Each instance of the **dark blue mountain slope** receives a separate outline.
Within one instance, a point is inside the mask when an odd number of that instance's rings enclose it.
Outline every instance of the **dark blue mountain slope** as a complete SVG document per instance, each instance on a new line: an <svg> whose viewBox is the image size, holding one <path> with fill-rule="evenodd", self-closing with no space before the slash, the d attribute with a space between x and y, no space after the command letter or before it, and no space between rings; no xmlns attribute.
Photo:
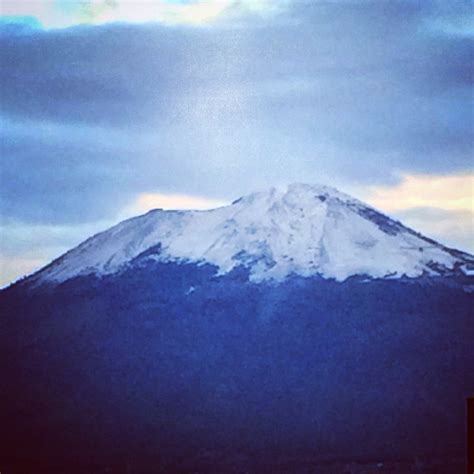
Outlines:
<svg viewBox="0 0 474 474"><path fill-rule="evenodd" d="M217 276L215 267L150 262L108 277L81 277L56 286L31 287L28 280L0 292L0 469L2 473L149 472L325 472L321 466L337 462L402 462L429 467L435 458L440 472L456 472L452 459L462 459L465 450L464 411L466 396L474 394L474 330L473 295L465 291L467 281L451 278L430 278L387 280L350 279L343 283L319 278L291 277L281 283L250 283L245 269L239 268L224 276Z"/></svg>

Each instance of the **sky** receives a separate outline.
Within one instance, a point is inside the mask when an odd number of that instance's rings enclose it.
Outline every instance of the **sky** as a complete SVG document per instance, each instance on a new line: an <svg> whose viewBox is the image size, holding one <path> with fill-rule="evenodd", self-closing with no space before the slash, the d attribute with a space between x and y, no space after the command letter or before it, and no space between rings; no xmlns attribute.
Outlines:
<svg viewBox="0 0 474 474"><path fill-rule="evenodd" d="M240 0L102 0L84 1L0 0L0 285L4 285L44 265L93 234L121 220L154 208L212 208L251 192L294 182L318 183L333 186L355 196L446 245L474 252L474 132L474 7L470 1Z"/></svg>

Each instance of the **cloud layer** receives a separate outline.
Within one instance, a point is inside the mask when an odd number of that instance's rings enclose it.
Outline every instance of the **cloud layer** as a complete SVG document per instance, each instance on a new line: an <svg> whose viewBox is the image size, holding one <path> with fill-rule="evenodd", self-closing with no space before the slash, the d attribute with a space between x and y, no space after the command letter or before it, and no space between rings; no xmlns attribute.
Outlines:
<svg viewBox="0 0 474 474"><path fill-rule="evenodd" d="M407 176L448 176L472 172L473 75L474 51L469 2L359 2L355 1L261 2L232 1L214 2L153 2L149 8L187 9L223 8L198 25L181 15L179 22L141 10L141 19L132 16L133 2L90 2L95 13L82 20L75 12L54 10L51 2L3 2L1 11L8 16L0 25L0 54L2 102L0 201L4 233L13 225L46 226L85 226L117 218L143 195L185 194L224 202L254 190L296 181L323 182L362 196L370 186L394 187Z"/></svg>

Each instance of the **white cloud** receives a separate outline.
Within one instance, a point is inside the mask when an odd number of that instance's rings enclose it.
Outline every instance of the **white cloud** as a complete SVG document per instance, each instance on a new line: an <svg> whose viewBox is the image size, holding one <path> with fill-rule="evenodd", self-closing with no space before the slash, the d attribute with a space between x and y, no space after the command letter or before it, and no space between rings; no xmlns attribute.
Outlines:
<svg viewBox="0 0 474 474"><path fill-rule="evenodd" d="M55 8L55 0L46 0L28 1L20 0L16 1L12 0L6 0L1 2L0 7L0 14L3 16L36 16L38 19L47 17Z"/></svg>
<svg viewBox="0 0 474 474"><path fill-rule="evenodd" d="M59 28L82 24L101 24L111 22L120 22L141 23L154 21L172 25L182 24L195 25L205 25L213 22L225 14L233 15L238 14L254 14L261 15L272 14L279 11L288 4L287 0L274 1L268 0L90 0L74 2L47 0L26 1L22 0L4 0L1 6L1 14L7 16L35 16L45 28Z"/></svg>
<svg viewBox="0 0 474 474"><path fill-rule="evenodd" d="M431 207L447 210L459 211L464 210L472 212L474 207L474 174L462 174L441 176L425 175L405 175L399 184L392 186L371 186L366 194L365 199L372 205L388 212L405 210L410 208Z"/></svg>
<svg viewBox="0 0 474 474"><path fill-rule="evenodd" d="M148 193L140 193L133 203L124 210L121 217L129 217L144 213L152 209L183 210L204 210L219 207L228 204L227 202L208 198L183 194Z"/></svg>

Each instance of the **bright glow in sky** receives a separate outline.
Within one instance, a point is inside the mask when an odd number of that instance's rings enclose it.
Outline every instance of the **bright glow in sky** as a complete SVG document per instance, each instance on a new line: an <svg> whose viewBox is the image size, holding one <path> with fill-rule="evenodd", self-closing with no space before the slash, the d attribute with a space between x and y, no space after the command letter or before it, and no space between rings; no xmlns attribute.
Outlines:
<svg viewBox="0 0 474 474"><path fill-rule="evenodd" d="M148 193L141 193L136 199L124 212L125 215L132 216L142 214L152 209L181 210L187 210L191 209L196 210L204 210L211 209L228 204L224 201L182 194Z"/></svg>
<svg viewBox="0 0 474 474"><path fill-rule="evenodd" d="M422 207L433 207L446 210L474 212L474 174L464 174L462 175L434 176L426 175L405 175L398 185L388 187L376 186L372 187L368 196L368 200L374 207L382 209L387 212L391 212Z"/></svg>
<svg viewBox="0 0 474 474"><path fill-rule="evenodd" d="M203 25L212 22L225 13L229 14L243 12L261 14L273 13L285 4L285 0L278 2L273 2L269 0L98 0L76 1L46 0L27 1L21 0L3 0L1 6L2 15L12 17L17 16L34 17L46 28L61 28L81 24L100 24L112 22L146 23L152 21L173 25L181 24L194 25Z"/></svg>
<svg viewBox="0 0 474 474"><path fill-rule="evenodd" d="M466 251L474 253L474 174L468 173L459 175L405 175L398 184L391 186L376 186L370 187L363 191L360 196L366 202L389 215L399 219L406 225L446 245Z"/></svg>

